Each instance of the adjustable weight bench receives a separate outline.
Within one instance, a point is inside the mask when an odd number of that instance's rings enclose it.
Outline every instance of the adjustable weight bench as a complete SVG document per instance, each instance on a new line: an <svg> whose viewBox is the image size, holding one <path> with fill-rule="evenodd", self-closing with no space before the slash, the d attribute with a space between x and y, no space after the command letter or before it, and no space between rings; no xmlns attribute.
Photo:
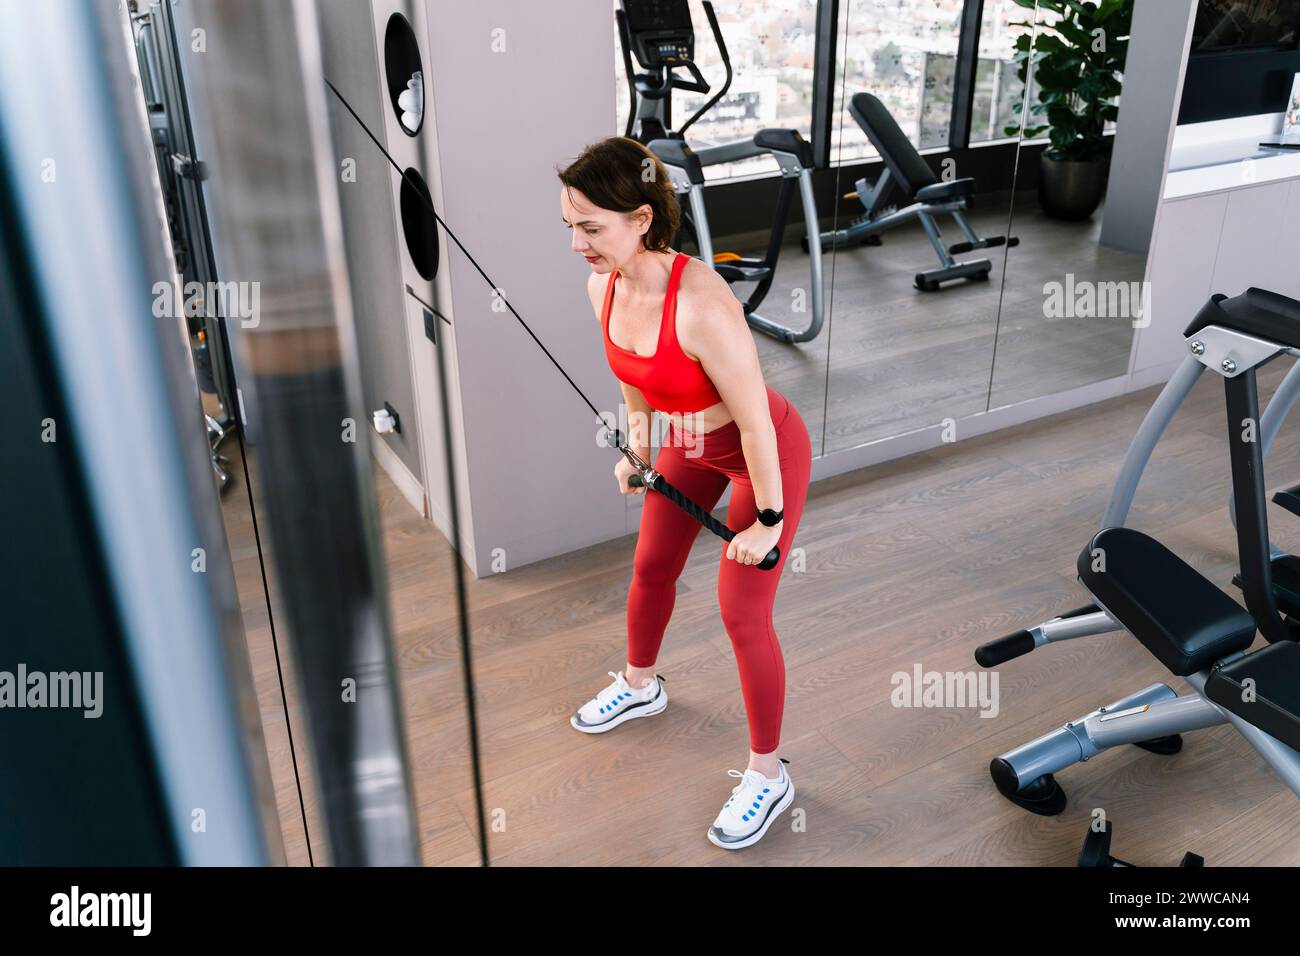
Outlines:
<svg viewBox="0 0 1300 956"><path fill-rule="evenodd" d="M999 236L980 239L962 212L970 206L976 180L969 177L945 181L938 178L910 142L882 102L870 93L857 93L851 99L849 111L884 161L885 169L873 185L860 178L855 184L856 191L845 198L859 199L865 210L848 228L820 233L821 250L841 248L853 242L879 245L881 232L915 218L923 227L939 259L940 267L917 273L914 280L918 290L935 292L943 282L955 279L987 280L992 265L988 258L959 262L952 257L979 249L1018 245L1018 239ZM941 214L951 214L966 239L945 248L934 216ZM884 212L894 183L912 200L910 205L896 211Z"/></svg>
<svg viewBox="0 0 1300 956"><path fill-rule="evenodd" d="M1135 744L1158 755L1178 753L1184 732L1230 722L1299 796L1300 790L1300 624L1288 612L1289 581L1274 583L1273 568L1291 556L1273 554L1268 535L1261 441L1242 422L1260 422L1256 370L1284 353L1300 358L1300 301L1254 288L1232 299L1216 294L1185 331L1190 354L1151 410L1130 447L1106 519L1076 560L1079 579L1093 597L1093 603L1027 631L1020 631L979 647L976 662L990 668L1045 644L1125 628L1173 674L1188 683L1193 693L1181 697L1163 683L1150 685L993 759L989 770L999 791L1015 804L1043 816L1061 813L1067 797L1054 774L1118 745ZM1177 404L1206 368L1224 378L1240 575L1246 609L1152 537L1122 525L1134 485ZM1109 826L1089 835L1079 862L1086 865L1128 865L1109 857ZM1269 644L1248 653L1257 629Z"/></svg>

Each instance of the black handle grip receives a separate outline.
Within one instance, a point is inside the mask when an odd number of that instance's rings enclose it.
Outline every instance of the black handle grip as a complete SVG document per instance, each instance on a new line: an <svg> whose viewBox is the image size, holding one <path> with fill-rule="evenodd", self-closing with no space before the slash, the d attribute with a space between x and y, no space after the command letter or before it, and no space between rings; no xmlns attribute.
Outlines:
<svg viewBox="0 0 1300 956"><path fill-rule="evenodd" d="M992 667L1028 653L1036 647L1033 636L1028 630L1021 630L982 645L976 650L975 657L977 663L984 668Z"/></svg>
<svg viewBox="0 0 1300 956"><path fill-rule="evenodd" d="M659 476L651 487L663 494L695 517L706 527L725 540L731 541L737 534L717 520L683 495ZM780 548L774 546L759 564L753 566L761 570L772 570L780 560ZM628 479L628 486L639 487L645 485L642 475L634 472Z"/></svg>

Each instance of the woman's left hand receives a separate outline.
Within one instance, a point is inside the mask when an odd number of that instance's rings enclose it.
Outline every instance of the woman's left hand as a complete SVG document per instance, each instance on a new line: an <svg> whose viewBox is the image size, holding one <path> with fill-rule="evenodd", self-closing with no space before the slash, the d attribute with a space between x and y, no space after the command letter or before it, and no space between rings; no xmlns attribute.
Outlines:
<svg viewBox="0 0 1300 956"><path fill-rule="evenodd" d="M767 555L780 539L783 522L774 527L768 527L756 520L752 526L738 533L729 543L725 557L746 565L756 565L762 562Z"/></svg>

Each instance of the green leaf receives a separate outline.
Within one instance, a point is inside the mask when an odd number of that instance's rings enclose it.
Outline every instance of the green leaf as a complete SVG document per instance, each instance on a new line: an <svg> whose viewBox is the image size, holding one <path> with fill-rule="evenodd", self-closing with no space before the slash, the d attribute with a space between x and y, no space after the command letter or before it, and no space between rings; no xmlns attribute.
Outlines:
<svg viewBox="0 0 1300 956"><path fill-rule="evenodd" d="M1094 74L1086 73L1080 77L1075 89L1076 94L1084 101L1089 103L1098 102L1104 98L1101 91L1102 78Z"/></svg>
<svg viewBox="0 0 1300 956"><path fill-rule="evenodd" d="M1090 46L1092 37L1090 33L1072 22L1064 20L1055 25L1055 29L1075 46L1082 49L1086 49Z"/></svg>
<svg viewBox="0 0 1300 956"><path fill-rule="evenodd" d="M1132 0L1102 0L1098 11L1097 18L1103 21L1107 20L1119 13L1124 13L1127 9L1131 9L1131 4Z"/></svg>
<svg viewBox="0 0 1300 956"><path fill-rule="evenodd" d="M1098 85L1097 99L1107 99L1118 97L1122 91L1122 85L1114 75L1101 74L1097 74L1095 78Z"/></svg>
<svg viewBox="0 0 1300 956"><path fill-rule="evenodd" d="M1093 5L1080 3L1078 0L1068 0L1068 5L1076 14L1075 20L1082 29L1089 31L1096 25L1095 13L1096 9Z"/></svg>
<svg viewBox="0 0 1300 956"><path fill-rule="evenodd" d="M1073 135L1077 122L1077 116L1069 106L1062 104L1055 104L1047 110L1047 117L1050 124L1054 127L1067 130Z"/></svg>
<svg viewBox="0 0 1300 956"><path fill-rule="evenodd" d="M1049 138L1053 146L1059 150L1064 154L1068 155L1076 140L1076 138L1073 133L1053 127L1050 132Z"/></svg>
<svg viewBox="0 0 1300 956"><path fill-rule="evenodd" d="M1046 64L1042 64L1035 74L1036 80L1041 91L1062 90L1072 90L1078 75L1073 72L1064 72L1055 70Z"/></svg>
<svg viewBox="0 0 1300 956"><path fill-rule="evenodd" d="M1053 70L1064 73L1077 73L1084 64L1085 58L1073 51L1067 50L1062 50L1051 55L1050 66Z"/></svg>

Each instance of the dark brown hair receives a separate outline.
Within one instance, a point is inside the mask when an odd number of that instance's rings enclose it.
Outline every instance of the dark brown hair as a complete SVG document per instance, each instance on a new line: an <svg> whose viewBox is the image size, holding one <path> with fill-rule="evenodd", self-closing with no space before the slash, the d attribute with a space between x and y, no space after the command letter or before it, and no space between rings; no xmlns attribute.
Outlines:
<svg viewBox="0 0 1300 956"><path fill-rule="evenodd" d="M644 145L628 137L610 137L590 145L568 167L557 171L563 184L579 191L600 208L628 214L646 204L652 209L652 222L641 240L646 249L655 252L667 251L680 223L681 214L666 167Z"/></svg>

